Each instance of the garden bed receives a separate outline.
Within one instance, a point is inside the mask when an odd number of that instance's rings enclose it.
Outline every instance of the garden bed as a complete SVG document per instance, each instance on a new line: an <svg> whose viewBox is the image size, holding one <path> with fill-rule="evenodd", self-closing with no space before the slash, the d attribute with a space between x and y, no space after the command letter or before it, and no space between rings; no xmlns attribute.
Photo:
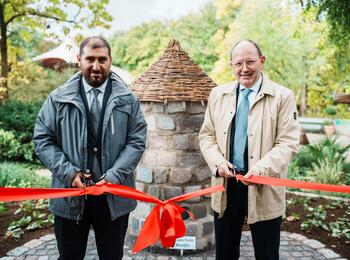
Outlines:
<svg viewBox="0 0 350 260"><path fill-rule="evenodd" d="M350 213L350 206L349 202L330 201L323 198L310 198L291 194L287 194L287 200L288 204L287 209L287 214L282 226L282 230L303 235L310 239L314 239L319 241L324 244L326 247L331 249L345 258L350 259L350 239L344 234L340 235L336 233L340 237L332 237L332 230L325 230L326 226L322 227L325 223L328 227L330 223L343 218L349 221ZM5 255L8 251L25 243L30 240L38 238L44 235L53 233L53 226L38 229L31 231L25 231L23 235L19 239L5 238L8 226L12 221L17 220L24 216L24 212L14 214L18 207L18 203L6 203L5 206L8 209L0 215L1 220L0 225L0 257ZM300 230L302 225L305 230ZM333 226L333 232L337 232L336 231ZM344 223L340 225L350 225ZM321 212L327 212L325 214Z"/></svg>

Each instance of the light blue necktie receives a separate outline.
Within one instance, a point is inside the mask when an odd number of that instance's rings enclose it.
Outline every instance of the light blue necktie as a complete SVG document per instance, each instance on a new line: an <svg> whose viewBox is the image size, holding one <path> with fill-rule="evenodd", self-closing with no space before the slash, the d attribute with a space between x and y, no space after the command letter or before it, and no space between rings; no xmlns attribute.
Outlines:
<svg viewBox="0 0 350 260"><path fill-rule="evenodd" d="M235 131L233 147L233 163L237 168L238 172L239 171L245 170L244 159L244 154L247 143L247 130L248 122L249 102L248 97L252 90L250 89L244 89L240 90L242 97L241 101L236 113L235 124Z"/></svg>

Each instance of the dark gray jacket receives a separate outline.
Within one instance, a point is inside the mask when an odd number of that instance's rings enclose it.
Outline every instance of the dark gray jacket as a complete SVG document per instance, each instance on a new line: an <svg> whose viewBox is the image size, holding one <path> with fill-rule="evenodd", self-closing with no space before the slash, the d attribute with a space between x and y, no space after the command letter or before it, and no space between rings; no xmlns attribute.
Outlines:
<svg viewBox="0 0 350 260"><path fill-rule="evenodd" d="M88 136L86 111L79 90L79 84L81 73L79 72L70 78L64 85L53 91L43 105L38 115L35 126L33 139L36 153L40 159L52 173L52 187L59 188L69 188L76 173L87 169L87 140ZM110 182L127 186L135 187L134 171L144 151L145 147L147 128L138 98L129 90L119 77L112 73L110 77L112 81L112 91L106 107L102 128L101 155L102 173L106 173L106 179ZM50 211L54 214L65 218L81 220L85 201L83 197L69 197L60 199L51 199L50 204ZM108 194L107 199L111 214L113 220L134 210L136 206L136 201Z"/></svg>

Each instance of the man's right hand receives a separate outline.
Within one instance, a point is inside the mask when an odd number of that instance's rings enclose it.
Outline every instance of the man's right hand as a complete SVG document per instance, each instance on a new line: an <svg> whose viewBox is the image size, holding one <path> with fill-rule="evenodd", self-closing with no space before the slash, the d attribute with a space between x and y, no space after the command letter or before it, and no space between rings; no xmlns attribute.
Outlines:
<svg viewBox="0 0 350 260"><path fill-rule="evenodd" d="M235 176L232 171L234 169L233 165L229 162L227 161L223 161L219 166L217 171L219 176L226 178L231 178Z"/></svg>
<svg viewBox="0 0 350 260"><path fill-rule="evenodd" d="M91 177L91 174L81 173L83 172L77 172L72 182L72 187L75 188L84 188L86 187L85 183L83 183L82 179L83 177L87 178L87 179Z"/></svg>

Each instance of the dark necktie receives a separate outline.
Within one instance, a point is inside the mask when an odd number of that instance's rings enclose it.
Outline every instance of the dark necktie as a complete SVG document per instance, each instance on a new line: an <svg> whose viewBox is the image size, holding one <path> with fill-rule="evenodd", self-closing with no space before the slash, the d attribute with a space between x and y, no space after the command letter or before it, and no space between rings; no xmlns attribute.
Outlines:
<svg viewBox="0 0 350 260"><path fill-rule="evenodd" d="M233 153L233 164L237 167L237 171L244 170L244 153L246 148L247 142L247 131L248 121L249 103L248 96L252 91L250 88L241 90L242 99L236 113L235 128L234 142Z"/></svg>
<svg viewBox="0 0 350 260"><path fill-rule="evenodd" d="M92 125L95 135L97 135L98 128L99 124L101 107L100 108L100 103L98 99L98 95L100 94L100 90L95 88L91 90L91 92L93 95L93 97L90 109L90 117Z"/></svg>
<svg viewBox="0 0 350 260"><path fill-rule="evenodd" d="M97 138L99 125L101 108L100 103L98 99L98 95L100 94L100 90L95 88L90 91L93 95L93 97L90 109L90 123L92 124L93 130L94 130L95 138ZM94 151L93 164L92 173L93 171L93 177L92 177L94 181L97 181L101 175L101 171L99 165L97 157L97 147L94 147L93 150Z"/></svg>

